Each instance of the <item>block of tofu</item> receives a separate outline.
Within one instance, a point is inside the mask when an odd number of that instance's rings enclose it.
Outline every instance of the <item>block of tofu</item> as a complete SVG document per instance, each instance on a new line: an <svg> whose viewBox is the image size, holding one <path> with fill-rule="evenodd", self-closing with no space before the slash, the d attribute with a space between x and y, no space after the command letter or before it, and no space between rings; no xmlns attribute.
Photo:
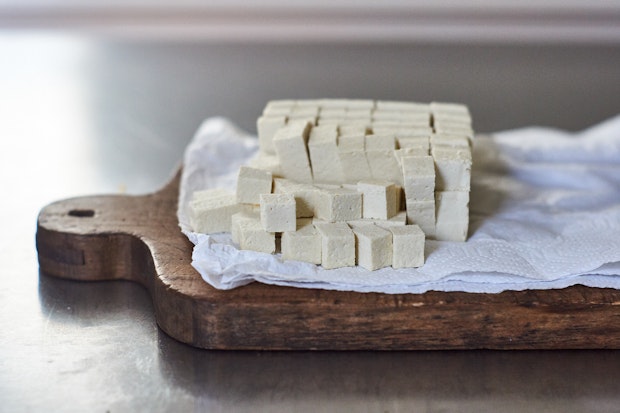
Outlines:
<svg viewBox="0 0 620 413"><path fill-rule="evenodd" d="M287 121L286 115L271 115L267 116L265 115L258 118L257 123L257 128L259 144L259 148L262 153L271 154L275 154L275 149L273 145L273 138L278 130L286 125Z"/></svg>
<svg viewBox="0 0 620 413"><path fill-rule="evenodd" d="M261 194L268 194L272 192L272 182L273 180L271 172L246 166L241 166L238 172L236 192L236 199L238 203L249 204L259 204Z"/></svg>
<svg viewBox="0 0 620 413"><path fill-rule="evenodd" d="M345 119L346 109L347 108L341 107L337 108L321 108L320 112L319 113L319 118L320 120L331 119L338 119L336 120ZM321 124L321 122L318 123Z"/></svg>
<svg viewBox="0 0 620 413"><path fill-rule="evenodd" d="M332 189L321 189L318 193L318 198L316 206L315 215L318 219L330 222L345 222L351 220L360 219L362 216L362 194L354 191L343 188L334 188Z"/></svg>
<svg viewBox="0 0 620 413"><path fill-rule="evenodd" d="M419 226L428 238L434 238L436 231L436 219L435 200L421 201L406 201L407 221L408 224L415 224Z"/></svg>
<svg viewBox="0 0 620 413"><path fill-rule="evenodd" d="M405 198L409 201L427 201L434 200L434 196L436 175L434 162L432 156L406 156L401 159L404 181L403 186L405 194Z"/></svg>
<svg viewBox="0 0 620 413"><path fill-rule="evenodd" d="M474 133L473 129L469 127L447 126L442 125L434 126L434 132L437 134L456 134L466 136L468 139L473 140Z"/></svg>
<svg viewBox="0 0 620 413"><path fill-rule="evenodd" d="M278 157L274 154L270 154L264 153L259 151L256 155L248 161L248 166L252 168L258 169L270 172L272 175L272 177L276 177L280 176L280 166Z"/></svg>
<svg viewBox="0 0 620 413"><path fill-rule="evenodd" d="M470 117L470 113L468 108L465 104L446 102L431 102L429 106L430 110L433 115L438 114L448 114L465 116Z"/></svg>
<svg viewBox="0 0 620 413"><path fill-rule="evenodd" d="M319 189L312 185L299 183L289 180L281 178L276 178L274 181L273 193L286 193L291 194L294 196L296 204L296 214L297 218L305 218L314 217Z"/></svg>
<svg viewBox="0 0 620 413"><path fill-rule="evenodd" d="M445 146L455 148L461 148L466 150L470 148L471 143L470 139L466 136L462 135L444 134L432 134L430 140L431 146Z"/></svg>
<svg viewBox="0 0 620 413"><path fill-rule="evenodd" d="M402 172L402 158L407 157L414 157L429 156L429 152L426 148L422 147L410 147L406 148L396 149L393 153L396 159ZM404 176L403 181L404 183Z"/></svg>
<svg viewBox="0 0 620 413"><path fill-rule="evenodd" d="M273 142L279 161L281 174L286 178L305 183L312 183L312 176L307 149L307 143L311 126L310 122L304 121L291 121L284 127L278 130L273 138Z"/></svg>
<svg viewBox="0 0 620 413"><path fill-rule="evenodd" d="M386 180L402 184L402 171L394 155L394 151L396 146L395 134L372 134L365 137L365 151L367 160L371 173L372 179Z"/></svg>
<svg viewBox="0 0 620 413"><path fill-rule="evenodd" d="M229 191L218 189L212 189L210 190L198 191L193 197L189 204L189 218L191 227L194 232L207 234L223 232L230 232L231 228L231 218L233 214L248 210L247 206L237 203L235 194Z"/></svg>
<svg viewBox="0 0 620 413"><path fill-rule="evenodd" d="M331 269L343 267L354 266L356 261L355 235L349 226L344 222L338 222L334 223L316 223L314 225L321 236L321 262L324 269Z"/></svg>
<svg viewBox="0 0 620 413"><path fill-rule="evenodd" d="M321 264L322 250L322 239L321 235L312 223L312 219L305 218L297 220L297 227L296 231L288 231L282 233L281 244L282 259L287 260L293 260L306 262L316 264Z"/></svg>
<svg viewBox="0 0 620 413"><path fill-rule="evenodd" d="M436 230L435 239L443 241L465 241L467 238L469 219L469 192L465 191L438 191L436 194Z"/></svg>
<svg viewBox="0 0 620 413"><path fill-rule="evenodd" d="M363 218L369 218L382 219L386 220L396 215L400 209L400 188L391 181L377 180L364 180L357 183L357 191L362 194L362 214Z"/></svg>
<svg viewBox="0 0 620 413"><path fill-rule="evenodd" d="M313 179L315 183L339 183L344 181L344 177L340 161L338 149L338 127L334 124L315 126L310 132L308 144Z"/></svg>
<svg viewBox="0 0 620 413"><path fill-rule="evenodd" d="M407 134L397 134L396 137L398 147L402 149L411 148L425 149L428 155L430 148L430 134L417 135Z"/></svg>
<svg viewBox="0 0 620 413"><path fill-rule="evenodd" d="M413 102L401 101L395 101L378 100L376 103L376 110L407 111L430 112L430 105L426 103Z"/></svg>
<svg viewBox="0 0 620 413"><path fill-rule="evenodd" d="M389 228L392 234L393 253L392 256L392 267L396 269L401 268L409 268L420 267L424 264L425 260L424 250L425 246L425 235L421 228L417 225L408 225Z"/></svg>
<svg viewBox="0 0 620 413"><path fill-rule="evenodd" d="M358 226L369 225L376 225L382 228L387 229L393 226L402 226L406 225L407 220L406 211L402 210L404 211L399 211L396 215L389 219L372 219L364 218L357 220L353 220L347 221L348 225L353 228Z"/></svg>
<svg viewBox="0 0 620 413"><path fill-rule="evenodd" d="M251 218L246 220L241 220L235 221L238 226L235 230L238 238L239 247L244 250L248 250L272 254L276 252L276 238L275 233L266 231L263 228L259 218Z"/></svg>
<svg viewBox="0 0 620 413"><path fill-rule="evenodd" d="M240 242L240 229L246 222L254 220L260 220L260 209L253 209L236 213L231 216L231 238L234 243L239 244Z"/></svg>
<svg viewBox="0 0 620 413"><path fill-rule="evenodd" d="M348 121L340 122L338 127L339 135L344 136L365 136L369 131L368 122Z"/></svg>
<svg viewBox="0 0 620 413"><path fill-rule="evenodd" d="M470 148L454 148L442 146L432 146L431 151L435 164L436 176L436 189L439 191L470 191L472 159Z"/></svg>
<svg viewBox="0 0 620 413"><path fill-rule="evenodd" d="M360 180L365 179L372 179L371 171L366 158L365 150L364 135L341 135L338 139L338 153L342 170L344 177L344 182L351 183L356 183Z"/></svg>
<svg viewBox="0 0 620 413"><path fill-rule="evenodd" d="M260 194L260 221L264 230L268 232L274 232L295 231L296 227L296 202L293 194L283 193L276 194Z"/></svg>
<svg viewBox="0 0 620 413"><path fill-rule="evenodd" d="M385 229L375 225L367 225L363 226L354 227L353 231L355 235L356 243L357 264L366 269L372 271L392 265L393 254L392 239L392 233Z"/></svg>

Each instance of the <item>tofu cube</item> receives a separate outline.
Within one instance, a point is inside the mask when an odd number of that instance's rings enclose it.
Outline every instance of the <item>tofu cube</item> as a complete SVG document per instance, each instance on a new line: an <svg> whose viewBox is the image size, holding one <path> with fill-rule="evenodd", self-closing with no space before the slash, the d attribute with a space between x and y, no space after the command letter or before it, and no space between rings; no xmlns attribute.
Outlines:
<svg viewBox="0 0 620 413"><path fill-rule="evenodd" d="M468 137L463 135L443 134L432 134L431 137L430 142L433 147L438 146L442 146L454 148L461 148L465 150L469 150L471 143Z"/></svg>
<svg viewBox="0 0 620 413"><path fill-rule="evenodd" d="M311 164L313 179L315 183L339 183L343 181L344 177L338 152L338 129L336 125L332 124L322 125L312 128L309 135L308 148Z"/></svg>
<svg viewBox="0 0 620 413"><path fill-rule="evenodd" d="M287 121L287 117L284 115L269 115L259 117L257 121L257 128L260 152L268 154L275 154L275 149L273 143L273 139L276 133L280 128L284 127Z"/></svg>
<svg viewBox="0 0 620 413"><path fill-rule="evenodd" d="M389 181L372 180L368 181L360 181L357 185L357 191L362 193L362 214L363 218L369 218L382 219L386 220L396 215L400 209L400 187Z"/></svg>
<svg viewBox="0 0 620 413"><path fill-rule="evenodd" d="M291 194L281 193L283 194L260 194L260 220L264 230L270 232L274 232L295 231L296 227L296 204L294 196Z"/></svg>
<svg viewBox="0 0 620 413"><path fill-rule="evenodd" d="M276 178L274 181L273 193L286 193L291 194L294 196L296 204L296 214L297 218L305 218L314 217L319 189L310 184L302 184L289 180L280 178Z"/></svg>
<svg viewBox="0 0 620 413"><path fill-rule="evenodd" d="M285 127L278 130L273 138L273 142L279 161L281 174L286 178L305 183L312 183L312 175L307 150L307 143L311 126L310 122L304 121L293 121L288 123Z"/></svg>
<svg viewBox="0 0 620 413"><path fill-rule="evenodd" d="M435 239L443 241L454 241L461 242L467 239L469 219L469 192L465 191L438 191L436 194L436 230Z"/></svg>
<svg viewBox="0 0 620 413"><path fill-rule="evenodd" d="M425 261L424 249L425 247L425 234L419 226L415 225L408 225L404 226L399 226L390 228L392 235L393 252L392 257L392 267L396 269L401 268L421 267Z"/></svg>
<svg viewBox="0 0 620 413"><path fill-rule="evenodd" d="M360 180L373 178L367 161L364 146L364 135L341 135L338 140L338 152L341 166L344 177L344 181L350 183L356 183Z"/></svg>
<svg viewBox="0 0 620 413"><path fill-rule="evenodd" d="M315 214L318 219L330 222L345 222L351 220L360 219L362 216L362 194L354 191L343 188L335 188L331 189L321 189L318 193L318 197Z"/></svg>
<svg viewBox="0 0 620 413"><path fill-rule="evenodd" d="M231 218L231 237L233 242L239 245L240 241L241 227L243 227L247 222L252 221L260 220L260 210L247 210L249 211L244 211L233 214Z"/></svg>
<svg viewBox="0 0 620 413"><path fill-rule="evenodd" d="M239 245L241 249L273 254L276 250L276 240L275 233L266 231L263 228L260 220L256 218L252 218L247 220L239 221L240 223L236 230L239 241Z"/></svg>
<svg viewBox="0 0 620 413"><path fill-rule="evenodd" d="M297 220L297 227L296 231L288 231L282 233L281 243L282 259L300 261L316 264L321 264L322 240L321 235L312 223L312 219L305 218Z"/></svg>
<svg viewBox="0 0 620 413"><path fill-rule="evenodd" d="M441 146L432 146L431 151L435 163L436 177L436 189L439 191L470 191L472 159L470 150L462 148L453 148Z"/></svg>
<svg viewBox="0 0 620 413"><path fill-rule="evenodd" d="M331 269L343 267L354 266L356 261L355 236L350 227L345 222L339 222L335 223L318 223L314 224L321 237L321 262L324 269Z"/></svg>
<svg viewBox="0 0 620 413"><path fill-rule="evenodd" d="M378 100L376 103L376 108L379 110L404 111L409 111L430 112L431 108L429 104L425 103L414 102L398 101L392 101Z"/></svg>
<svg viewBox="0 0 620 413"><path fill-rule="evenodd" d="M403 186L407 201L434 201L435 182L436 180L434 159L430 156L406 156L401 159L403 174Z"/></svg>
<svg viewBox="0 0 620 413"><path fill-rule="evenodd" d="M272 184L273 180L271 172L246 166L241 166L238 173L236 192L236 199L238 203L249 204L259 204L261 194L268 194L272 192Z"/></svg>
<svg viewBox="0 0 620 413"><path fill-rule="evenodd" d="M393 256L392 237L391 232L375 225L366 225L353 228L356 241L356 252L358 265L368 270L372 271L392 265Z"/></svg>
<svg viewBox="0 0 620 413"><path fill-rule="evenodd" d="M421 201L406 201L407 221L408 224L415 224L419 226L428 238L434 238L436 231L436 219L435 200Z"/></svg>
<svg viewBox="0 0 620 413"><path fill-rule="evenodd" d="M259 151L256 156L250 159L247 166L257 169L270 172L272 175L272 177L276 177L280 176L280 166L278 157L274 154L269 154L263 153Z"/></svg>
<svg viewBox="0 0 620 413"><path fill-rule="evenodd" d="M231 218L233 214L247 210L248 206L237 203L235 194L229 191L218 189L213 189L209 190L201 191L197 194L195 194L189 204L189 215L190 225L194 232L207 234L223 232L230 232L231 228Z"/></svg>

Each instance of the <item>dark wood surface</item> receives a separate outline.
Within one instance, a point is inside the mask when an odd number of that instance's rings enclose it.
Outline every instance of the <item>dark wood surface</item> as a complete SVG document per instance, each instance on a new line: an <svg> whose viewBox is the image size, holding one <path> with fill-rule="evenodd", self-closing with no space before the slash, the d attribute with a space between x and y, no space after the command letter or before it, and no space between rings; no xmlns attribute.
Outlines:
<svg viewBox="0 0 620 413"><path fill-rule="evenodd" d="M571 349L620 347L620 291L576 286L567 289L477 294L454 292L428 292L424 294L369 294L271 286L258 283L227 291L216 290L205 282L191 265L192 245L179 230L176 214L179 179L178 173L169 184L154 194L139 196L94 196L64 200L49 205L40 212L36 239L40 265L43 272L58 277L85 281L126 280L138 282L147 288L152 298L158 324L168 334L178 340L197 347L212 349L314 350L417 350L440 349Z"/></svg>

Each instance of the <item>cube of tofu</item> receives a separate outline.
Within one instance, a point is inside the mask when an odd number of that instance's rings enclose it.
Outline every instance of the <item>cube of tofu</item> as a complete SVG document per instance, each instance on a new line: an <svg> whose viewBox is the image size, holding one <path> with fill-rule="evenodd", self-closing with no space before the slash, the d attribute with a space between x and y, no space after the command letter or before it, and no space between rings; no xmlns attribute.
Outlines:
<svg viewBox="0 0 620 413"><path fill-rule="evenodd" d="M264 230L268 232L274 232L295 231L296 227L296 203L293 194L282 193L280 194L260 194L260 221Z"/></svg>
<svg viewBox="0 0 620 413"><path fill-rule="evenodd" d="M407 220L406 211L401 211L390 219L380 219L364 218L357 220L351 220L346 223L352 228L367 225L375 225L385 229L395 226L402 226L406 225Z"/></svg>
<svg viewBox="0 0 620 413"><path fill-rule="evenodd" d="M469 192L465 191L438 191L436 194L436 230L435 239L443 241L454 241L461 242L467 239L469 219Z"/></svg>
<svg viewBox="0 0 620 413"><path fill-rule="evenodd" d="M431 102L429 106L430 110L433 115L438 114L448 114L464 116L470 117L470 113L468 107L464 104L445 102Z"/></svg>
<svg viewBox="0 0 620 413"><path fill-rule="evenodd" d="M241 227L247 223L247 222L260 220L260 210L252 210L250 211L244 211L233 214L231 218L231 237L233 242L239 245L240 241Z"/></svg>
<svg viewBox="0 0 620 413"><path fill-rule="evenodd" d="M407 201L434 201L435 181L436 181L435 166L432 156L406 156L401 159L403 174L403 187Z"/></svg>
<svg viewBox="0 0 620 413"><path fill-rule="evenodd" d="M339 222L335 223L318 223L314 224L321 237L321 262L324 269L331 269L343 267L354 266L356 261L355 238L354 234L350 227L345 222Z"/></svg>
<svg viewBox="0 0 620 413"><path fill-rule="evenodd" d="M436 189L439 191L470 191L472 159L470 150L463 148L454 148L442 146L432 146L431 151L435 163L436 177Z"/></svg>
<svg viewBox="0 0 620 413"><path fill-rule="evenodd" d="M360 180L373 178L366 158L366 154L364 150L364 135L341 135L338 140L338 153L344 177L344 181L350 183L356 183Z"/></svg>
<svg viewBox="0 0 620 413"><path fill-rule="evenodd" d="M236 192L236 199L238 203L249 204L259 204L261 194L268 194L272 192L272 184L273 180L271 172L246 166L241 166L238 173Z"/></svg>
<svg viewBox="0 0 620 413"><path fill-rule="evenodd" d="M265 115L258 118L257 123L257 128L260 153L275 154L275 148L273 144L273 139L276 133L280 128L284 127L287 121L286 115L271 115L265 116Z"/></svg>
<svg viewBox="0 0 620 413"><path fill-rule="evenodd" d="M432 146L442 146L454 148L460 148L465 150L469 150L471 143L470 139L466 136L462 135L442 134L432 134L431 137L430 142Z"/></svg>
<svg viewBox="0 0 620 413"><path fill-rule="evenodd" d="M296 204L296 214L297 218L305 218L314 217L319 189L312 185L306 184L302 184L289 180L280 178L276 178L274 181L273 193L286 193L291 194L294 196Z"/></svg>
<svg viewBox="0 0 620 413"><path fill-rule="evenodd" d="M240 248L244 250L248 250L272 254L276 252L276 240L275 233L266 231L263 228L260 220L256 218L253 218L248 220L243 220L236 231L238 235Z"/></svg>
<svg viewBox="0 0 620 413"><path fill-rule="evenodd" d="M307 121L291 121L285 127L278 130L275 135L273 141L274 147L279 160L281 174L286 178L305 183L312 183L312 176L307 149L307 145L311 124Z"/></svg>
<svg viewBox="0 0 620 413"><path fill-rule="evenodd" d="M421 201L406 201L407 221L408 224L415 224L419 226L428 238L434 238L436 231L436 221L435 200Z"/></svg>
<svg viewBox="0 0 620 413"><path fill-rule="evenodd" d="M376 109L379 110L402 111L411 111L426 112L430 112L430 105L426 103L413 102L399 101L392 101L378 100L376 103Z"/></svg>
<svg viewBox="0 0 620 413"><path fill-rule="evenodd" d="M353 228L356 240L357 261L358 265L368 270L372 271L392 265L392 236L391 232L375 225L366 225Z"/></svg>
<svg viewBox="0 0 620 413"><path fill-rule="evenodd" d="M310 157L313 179L315 183L338 183L343 181L344 177L338 152L338 129L335 124L322 125L312 128L309 136L308 149Z"/></svg>
<svg viewBox="0 0 620 413"><path fill-rule="evenodd" d="M282 259L287 260L293 260L306 262L316 264L321 264L322 240L321 235L312 223L312 219L305 218L297 220L297 227L296 231L288 231L282 233L281 243Z"/></svg>
<svg viewBox="0 0 620 413"><path fill-rule="evenodd" d="M400 188L390 181L375 180L359 181L357 187L357 191L362 193L362 214L363 218L371 218L387 220L396 215L400 209Z"/></svg>
<svg viewBox="0 0 620 413"><path fill-rule="evenodd" d="M259 151L256 156L250 159L247 166L257 169L270 172L272 175L272 177L276 177L280 176L280 166L278 157L274 154L263 153Z"/></svg>
<svg viewBox="0 0 620 413"><path fill-rule="evenodd" d="M389 228L392 234L393 253L392 256L392 267L396 269L401 268L421 267L425 261L424 249L425 245L425 234L419 226L415 225L408 225Z"/></svg>
<svg viewBox="0 0 620 413"><path fill-rule="evenodd" d="M429 155L430 145L430 135L428 134L419 135L397 134L396 138L399 148L403 149L408 148L414 148L426 150L426 154Z"/></svg>
<svg viewBox="0 0 620 413"><path fill-rule="evenodd" d="M189 204L189 213L190 225L194 232L207 234L223 232L230 232L231 228L231 218L233 214L247 210L248 207L236 202L236 197L234 193L220 189L213 189L198 192L198 194L194 194L194 198Z"/></svg>
<svg viewBox="0 0 620 413"><path fill-rule="evenodd" d="M336 188L328 189L321 189L318 193L315 215L318 219L330 222L340 222L358 219L362 218L362 194L354 191L343 188Z"/></svg>

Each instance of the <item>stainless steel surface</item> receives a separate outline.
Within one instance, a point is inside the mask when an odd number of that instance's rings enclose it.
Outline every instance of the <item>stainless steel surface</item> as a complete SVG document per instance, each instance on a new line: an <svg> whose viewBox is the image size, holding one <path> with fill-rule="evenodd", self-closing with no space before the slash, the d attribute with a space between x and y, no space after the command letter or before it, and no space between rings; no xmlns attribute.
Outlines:
<svg viewBox="0 0 620 413"><path fill-rule="evenodd" d="M0 33L0 163L2 182L0 280L0 411L267 411L470 412L499 411L618 412L620 404L620 353L616 351L501 352L489 351L386 353L275 353L203 351L178 343L157 329L149 296L140 286L126 282L92 283L69 282L39 274L34 241L37 211L47 203L72 196L117 192L142 193L157 190L171 176L190 137L204 117L223 114L252 132L255 118L268 98L337 96L427 100L438 99L463 101L470 104L478 130L489 131L537 124L573 129L583 128L620 112L620 49L612 47L523 47L412 45L264 45L132 42L15 31Z"/></svg>

